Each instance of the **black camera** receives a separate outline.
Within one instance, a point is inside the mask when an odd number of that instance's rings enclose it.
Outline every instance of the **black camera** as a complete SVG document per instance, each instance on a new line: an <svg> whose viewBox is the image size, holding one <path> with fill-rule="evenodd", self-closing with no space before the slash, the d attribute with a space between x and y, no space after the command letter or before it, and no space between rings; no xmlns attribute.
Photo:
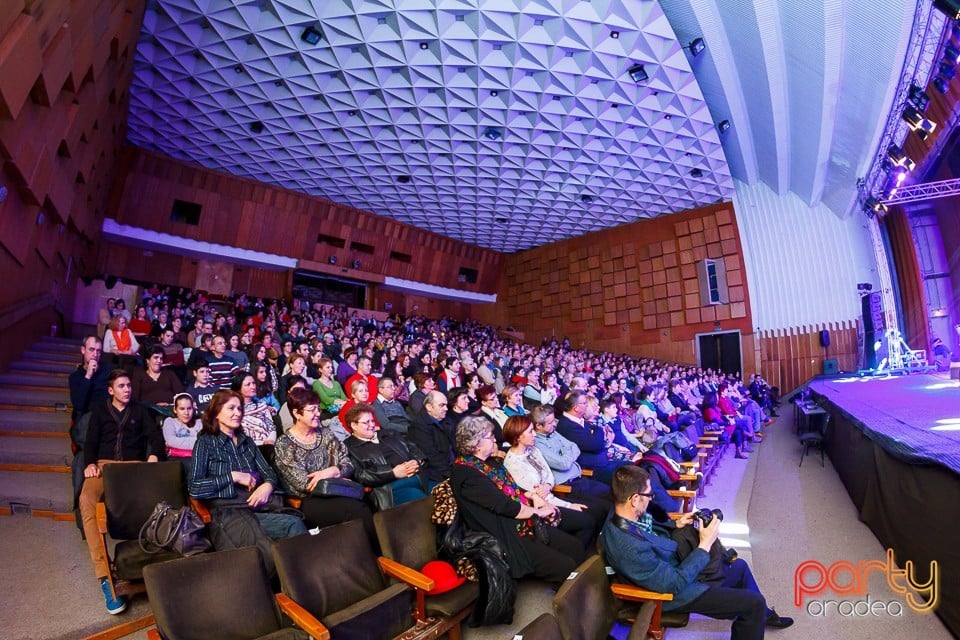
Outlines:
<svg viewBox="0 0 960 640"><path fill-rule="evenodd" d="M694 520L699 522L701 526L705 527L709 525L715 517L722 521L723 519L723 514L721 510L717 509L705 509L700 509L694 512Z"/></svg>

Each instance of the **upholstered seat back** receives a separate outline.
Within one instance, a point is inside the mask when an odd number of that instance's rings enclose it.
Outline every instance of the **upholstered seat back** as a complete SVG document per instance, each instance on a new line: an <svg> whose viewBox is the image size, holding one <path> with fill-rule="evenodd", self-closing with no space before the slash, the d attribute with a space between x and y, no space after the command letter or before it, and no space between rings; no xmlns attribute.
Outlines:
<svg viewBox="0 0 960 640"><path fill-rule="evenodd" d="M251 640L280 630L282 625L277 605L258 550L254 547L200 555L150 565L144 569L144 580L158 629L165 640Z"/></svg>
<svg viewBox="0 0 960 640"><path fill-rule="evenodd" d="M177 461L152 463L136 462L107 464L103 466L104 500L107 513L108 533L115 540L136 539L143 524L151 514L158 502L165 501L175 508L180 508L187 503L181 462Z"/></svg>
<svg viewBox="0 0 960 640"><path fill-rule="evenodd" d="M413 625L412 611L413 593L406 585L388 585L380 570L361 520L353 520L320 530L318 535L297 536L274 542L273 552L283 591L315 617L322 621L336 638L392 638Z"/></svg>
<svg viewBox="0 0 960 640"><path fill-rule="evenodd" d="M521 640L564 640L561 634L559 626L555 617L549 613L544 613L518 631L515 637Z"/></svg>
<svg viewBox="0 0 960 640"><path fill-rule="evenodd" d="M581 564L561 586L553 601L553 609L564 640L605 640L616 620L619 606L610 589L610 582L601 556L593 555Z"/></svg>
<svg viewBox="0 0 960 640"><path fill-rule="evenodd" d="M428 562L437 559L437 530L431 519L435 498L429 497L411 502L374 514L374 523L383 555L409 567L419 570Z"/></svg>

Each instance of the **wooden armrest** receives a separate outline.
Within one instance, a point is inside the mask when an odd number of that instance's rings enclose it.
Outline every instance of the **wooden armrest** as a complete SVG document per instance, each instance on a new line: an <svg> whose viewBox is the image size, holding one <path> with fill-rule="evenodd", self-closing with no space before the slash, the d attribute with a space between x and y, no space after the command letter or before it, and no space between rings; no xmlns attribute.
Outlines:
<svg viewBox="0 0 960 640"><path fill-rule="evenodd" d="M683 474L679 476L679 480L687 482L693 481L697 481L702 474Z"/></svg>
<svg viewBox="0 0 960 640"><path fill-rule="evenodd" d="M96 503L95 508L95 513L97 525L99 533L103 535L107 534L107 518L105 504L103 501Z"/></svg>
<svg viewBox="0 0 960 640"><path fill-rule="evenodd" d="M591 477L594 475L592 469L582 468L581 469L581 473L582 477Z"/></svg>
<svg viewBox="0 0 960 640"><path fill-rule="evenodd" d="M566 495L571 493L572 489L569 485L554 485L552 489L552 493L556 495Z"/></svg>
<svg viewBox="0 0 960 640"><path fill-rule="evenodd" d="M212 518L209 510L206 504L202 500L195 498L189 497L190 506L205 524L209 524Z"/></svg>
<svg viewBox="0 0 960 640"><path fill-rule="evenodd" d="M691 499L696 497L696 492L683 489L678 490L667 490L668 495L678 498L686 498Z"/></svg>
<svg viewBox="0 0 960 640"><path fill-rule="evenodd" d="M382 556L377 559L381 569L386 575L401 581L416 589L427 591L432 590L435 585L435 581L419 571L413 569L391 559Z"/></svg>
<svg viewBox="0 0 960 640"><path fill-rule="evenodd" d="M651 591L632 585L615 582L611 584L611 590L616 597L622 599L632 601L672 601L674 598L673 594Z"/></svg>
<svg viewBox="0 0 960 640"><path fill-rule="evenodd" d="M695 472L700 466L698 462L694 461L687 461L683 462L679 462L678 465L690 472Z"/></svg>
<svg viewBox="0 0 960 640"><path fill-rule="evenodd" d="M711 436L719 436L724 430L722 429L712 430L708 430L704 429L704 435Z"/></svg>
<svg viewBox="0 0 960 640"><path fill-rule="evenodd" d="M684 513L680 512L669 512L668 515L671 520L675 521L679 519L685 515Z"/></svg>
<svg viewBox="0 0 960 640"><path fill-rule="evenodd" d="M147 631L147 640L162 640L162 637L157 629L151 629Z"/></svg>
<svg viewBox="0 0 960 640"><path fill-rule="evenodd" d="M295 509L300 509L302 504L302 499L297 497L291 496L285 496L284 501L285 505Z"/></svg>
<svg viewBox="0 0 960 640"><path fill-rule="evenodd" d="M704 443L710 443L717 442L719 441L719 437L713 436L709 437L701 437L699 438L699 442Z"/></svg>
<svg viewBox="0 0 960 640"><path fill-rule="evenodd" d="M275 595L277 603L280 607L291 619L295 624L310 635L315 640L329 640L330 636L329 630L311 614L301 606L283 593L279 593Z"/></svg>

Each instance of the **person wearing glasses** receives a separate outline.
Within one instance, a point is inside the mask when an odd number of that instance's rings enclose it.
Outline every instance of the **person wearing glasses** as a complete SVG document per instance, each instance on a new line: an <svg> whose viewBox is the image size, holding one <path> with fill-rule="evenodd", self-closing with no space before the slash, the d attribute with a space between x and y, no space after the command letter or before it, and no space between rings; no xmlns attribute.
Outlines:
<svg viewBox="0 0 960 640"><path fill-rule="evenodd" d="M600 539L607 561L621 577L638 586L654 591L673 594L673 600L663 603L663 611L696 613L718 619L732 619L731 640L755 640L763 638L765 627L786 628L794 623L791 618L781 616L768 607L747 563L740 558L730 562L715 559L712 549L720 531L721 517L715 516L707 523L698 520L699 528L693 538L694 547L684 554L678 552L688 531L683 530L694 525L696 513L686 513L674 523L657 523L646 511L653 497L649 475L642 467L624 466L614 471L611 488L615 504L615 514L604 526Z"/></svg>
<svg viewBox="0 0 960 640"><path fill-rule="evenodd" d="M545 501L536 491L523 491L499 458L492 455L498 448L490 423L481 417L471 416L461 421L456 430L457 456L451 470L450 485L467 530L490 533L503 546L513 579L537 577L555 586L559 586L585 557L583 542L556 527L560 518L559 509Z"/></svg>

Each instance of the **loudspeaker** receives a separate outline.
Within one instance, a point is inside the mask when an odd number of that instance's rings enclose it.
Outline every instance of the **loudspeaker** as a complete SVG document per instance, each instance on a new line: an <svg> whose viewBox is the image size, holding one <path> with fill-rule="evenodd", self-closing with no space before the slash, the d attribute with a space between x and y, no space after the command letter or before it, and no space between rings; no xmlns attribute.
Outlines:
<svg viewBox="0 0 960 640"><path fill-rule="evenodd" d="M839 370L838 363L838 359L827 359L823 361L823 374L837 374Z"/></svg>
<svg viewBox="0 0 960 640"><path fill-rule="evenodd" d="M830 333L828 329L824 329L819 332L819 339L821 347L830 347Z"/></svg>
<svg viewBox="0 0 960 640"><path fill-rule="evenodd" d="M867 331L864 335L864 342L863 346L864 352L864 359L863 368L868 370L876 368L878 364L877 355L874 347L878 334L872 331ZM879 334L881 338L883 334Z"/></svg>

